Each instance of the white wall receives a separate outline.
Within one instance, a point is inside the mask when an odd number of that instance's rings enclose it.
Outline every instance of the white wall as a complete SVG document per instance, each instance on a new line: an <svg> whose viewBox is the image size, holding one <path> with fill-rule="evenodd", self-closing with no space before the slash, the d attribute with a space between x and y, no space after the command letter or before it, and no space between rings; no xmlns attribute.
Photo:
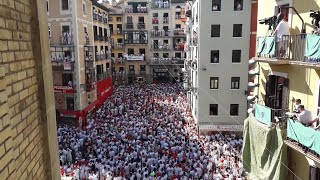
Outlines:
<svg viewBox="0 0 320 180"><path fill-rule="evenodd" d="M199 50L198 79L199 84L198 97L199 105L198 103L199 125L211 123L218 124L229 124L236 125L243 124L243 121L246 117L247 102L246 100L245 91L247 86L248 78L249 43L250 35L251 4L251 0L244 0L244 10L236 13L233 8L234 1L222 1L221 12L213 12L211 1L200 0L199 22L201 26L199 27ZM210 64L210 50L220 50L219 64ZM232 61L232 50L241 50L242 54L241 63L233 64ZM211 24L220 24L220 38L211 38ZM233 24L242 24L242 37L233 38ZM240 86L240 90L231 90L231 77L241 77ZM209 104L219 104L218 115L219 116L209 117ZM219 77L219 90L210 90L210 77ZM230 104L239 104L239 116L232 117L229 115L230 111ZM205 71L200 69L206 67Z"/></svg>

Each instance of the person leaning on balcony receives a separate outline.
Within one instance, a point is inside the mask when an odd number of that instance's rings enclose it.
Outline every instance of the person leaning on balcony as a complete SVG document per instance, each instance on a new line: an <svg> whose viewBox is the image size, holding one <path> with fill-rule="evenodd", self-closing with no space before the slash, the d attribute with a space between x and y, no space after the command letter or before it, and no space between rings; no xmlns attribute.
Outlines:
<svg viewBox="0 0 320 180"><path fill-rule="evenodd" d="M306 111L304 105L302 105L300 104L298 108L299 112L299 113L296 114L298 121L299 121L304 125L309 125L310 122L312 122L311 112L307 110Z"/></svg>
<svg viewBox="0 0 320 180"><path fill-rule="evenodd" d="M273 36L277 35L277 47L278 45L277 52L278 50L277 54L281 56L279 57L285 57L286 55L287 47L289 46L288 43L288 37L290 34L290 28L288 23L286 19L282 13L278 15L278 20L279 22L277 26L275 31L273 32Z"/></svg>
<svg viewBox="0 0 320 180"><path fill-rule="evenodd" d="M316 121L317 123L315 129L318 129L320 126L320 120L319 122L320 116L320 112L319 112L317 117L313 120L308 123L308 126L312 126Z"/></svg>

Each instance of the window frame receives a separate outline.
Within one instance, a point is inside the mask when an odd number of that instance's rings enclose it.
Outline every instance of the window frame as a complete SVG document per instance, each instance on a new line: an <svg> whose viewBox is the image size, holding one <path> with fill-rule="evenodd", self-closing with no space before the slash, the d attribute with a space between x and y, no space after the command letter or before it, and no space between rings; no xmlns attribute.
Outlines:
<svg viewBox="0 0 320 180"><path fill-rule="evenodd" d="M233 37L235 38L239 38L243 37L243 24L233 24ZM240 25L241 27L240 32L240 36L235 36L238 35L234 33L236 33L235 29L237 28L235 27Z"/></svg>
<svg viewBox="0 0 320 180"><path fill-rule="evenodd" d="M211 37L212 38L220 38L221 36L221 25L219 24L212 24L211 27L211 35L210 33ZM217 36L213 35L215 34L214 31L214 27L220 28L219 29L219 31Z"/></svg>
<svg viewBox="0 0 320 180"><path fill-rule="evenodd" d="M220 12L221 10L221 5L222 7L221 3L222 5L221 0L212 0L211 3L211 11L214 12ZM214 4L218 6L218 9L217 10L213 10L213 8Z"/></svg>
<svg viewBox="0 0 320 180"><path fill-rule="evenodd" d="M218 116L219 114L219 105L217 104L209 104L209 116ZM211 115L211 108L215 108L216 109L216 113L215 114L213 110L212 112L213 112Z"/></svg>
<svg viewBox="0 0 320 180"><path fill-rule="evenodd" d="M239 12L243 11L244 7L243 9L243 0L234 0L234 12ZM240 10L237 10L237 4L235 3L237 3L240 2L241 8Z"/></svg>
<svg viewBox="0 0 320 180"><path fill-rule="evenodd" d="M209 85L211 86L209 86L210 90L218 90L219 88L219 77L210 77L210 81ZM217 81L217 86L215 86L215 81Z"/></svg>
<svg viewBox="0 0 320 180"><path fill-rule="evenodd" d="M230 113L229 111L230 116L239 116L239 104L230 104ZM234 106L238 107L237 108L236 112L232 112L234 109L233 105Z"/></svg>
<svg viewBox="0 0 320 180"><path fill-rule="evenodd" d="M242 60L241 56L242 58L242 50L238 49L234 50L232 50L232 63L241 63L241 58ZM236 58L235 55L238 55L237 52L240 52L238 59L239 57L239 61L235 61Z"/></svg>
<svg viewBox="0 0 320 180"><path fill-rule="evenodd" d="M231 77L231 90L239 90L240 88L241 77ZM238 86L235 85L234 83L235 83L238 82Z"/></svg>
<svg viewBox="0 0 320 180"><path fill-rule="evenodd" d="M213 64L219 64L220 62L220 50L211 50L210 53L210 63ZM218 56L218 62L214 62L213 59L214 56L213 56L216 52Z"/></svg>
<svg viewBox="0 0 320 180"><path fill-rule="evenodd" d="M122 22L122 17L116 17L116 22ZM120 20L119 21L119 19L120 19Z"/></svg>
<svg viewBox="0 0 320 180"><path fill-rule="evenodd" d="M83 1L82 4L82 11L84 16L88 15L87 14L87 12L86 1Z"/></svg>
<svg viewBox="0 0 320 180"><path fill-rule="evenodd" d="M61 11L69 11L70 9L70 5L69 0L60 0L61 4L60 7ZM62 3L66 1L67 2L68 8L69 9L63 9L63 5L65 5Z"/></svg>

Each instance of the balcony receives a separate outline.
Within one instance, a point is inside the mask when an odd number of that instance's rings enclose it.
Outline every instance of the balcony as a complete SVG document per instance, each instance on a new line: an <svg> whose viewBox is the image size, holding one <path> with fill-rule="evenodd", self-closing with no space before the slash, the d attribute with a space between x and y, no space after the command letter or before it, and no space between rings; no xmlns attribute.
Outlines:
<svg viewBox="0 0 320 180"><path fill-rule="evenodd" d="M168 24L169 22L169 17L163 17L163 22L164 24Z"/></svg>
<svg viewBox="0 0 320 180"><path fill-rule="evenodd" d="M128 73L128 75L132 75L130 76L135 75L135 71L133 70L129 70Z"/></svg>
<svg viewBox="0 0 320 180"><path fill-rule="evenodd" d="M144 70L140 70L139 74L142 75L146 75L146 71Z"/></svg>
<svg viewBox="0 0 320 180"><path fill-rule="evenodd" d="M151 4L151 8L154 9L169 9L170 7L170 2L168 1L164 1L160 2L162 1L156 1L158 2L154 2Z"/></svg>
<svg viewBox="0 0 320 180"><path fill-rule="evenodd" d="M145 6L141 6L141 5L135 8L130 5L129 5L125 7L125 13L129 14L132 13L148 13L147 7Z"/></svg>
<svg viewBox="0 0 320 180"><path fill-rule="evenodd" d="M320 161L320 141L318 141L320 137L320 131L317 130L313 128L304 126L304 125L297 121L293 119L288 119L287 122L287 140L285 141L288 146L296 150L319 163Z"/></svg>
<svg viewBox="0 0 320 180"><path fill-rule="evenodd" d="M94 82L87 82L85 86L85 88L86 92L90 92L95 89L95 87L96 83Z"/></svg>
<svg viewBox="0 0 320 180"><path fill-rule="evenodd" d="M103 17L105 18L103 18L103 23L106 24L108 24L108 18Z"/></svg>
<svg viewBox="0 0 320 180"><path fill-rule="evenodd" d="M273 64L289 64L300 65L313 68L320 68L320 36L315 35L311 34L300 34L296 35L281 36L281 38L277 37L268 36L262 37L258 37L257 40L256 55L254 59L261 62L265 62Z"/></svg>
<svg viewBox="0 0 320 180"><path fill-rule="evenodd" d="M177 51L184 51L185 45L185 43L176 43L174 46L174 50Z"/></svg>
<svg viewBox="0 0 320 180"><path fill-rule="evenodd" d="M260 122L264 124L265 124L270 127L272 124L277 123L275 117L276 117L280 120L285 116L285 112L283 110L279 109L274 109L263 105L257 104L255 106L255 119Z"/></svg>
<svg viewBox="0 0 320 180"><path fill-rule="evenodd" d="M146 44L149 42L145 39L125 39L125 44Z"/></svg>
<svg viewBox="0 0 320 180"><path fill-rule="evenodd" d="M103 40L106 42L110 41L108 40L110 39L106 36L103 36Z"/></svg>
<svg viewBox="0 0 320 180"><path fill-rule="evenodd" d="M96 56L96 60L105 60L106 58L106 54L96 53L95 58Z"/></svg>
<svg viewBox="0 0 320 180"><path fill-rule="evenodd" d="M169 37L170 35L170 30L164 31L166 30L159 31L161 30L151 30L151 37Z"/></svg>
<svg viewBox="0 0 320 180"><path fill-rule="evenodd" d="M176 20L178 20L182 18L183 17L179 14L176 14L175 17Z"/></svg>
<svg viewBox="0 0 320 180"><path fill-rule="evenodd" d="M184 29L174 29L174 35L177 36L185 36L185 34Z"/></svg>
<svg viewBox="0 0 320 180"><path fill-rule="evenodd" d="M159 50L166 51L171 50L170 45L168 44L160 45L156 44L152 44L151 48L154 50Z"/></svg>
<svg viewBox="0 0 320 180"><path fill-rule="evenodd" d="M184 59L180 58L161 58L153 57L155 58L151 58L151 65L183 65L184 63Z"/></svg>
<svg viewBox="0 0 320 180"><path fill-rule="evenodd" d="M97 41L104 41L104 37L100 35L94 35L94 40Z"/></svg>
<svg viewBox="0 0 320 180"><path fill-rule="evenodd" d="M115 32L115 34L120 35L122 35L123 32L122 29L118 28Z"/></svg>
<svg viewBox="0 0 320 180"><path fill-rule="evenodd" d="M126 29L134 29L134 24L132 23L127 23L126 25Z"/></svg>
<svg viewBox="0 0 320 180"><path fill-rule="evenodd" d="M123 49L124 48L124 44L122 43L114 43L116 44L112 45L112 48L115 49Z"/></svg>
<svg viewBox="0 0 320 180"><path fill-rule="evenodd" d="M102 15L98 15L98 20L101 24L103 21L103 16Z"/></svg>
<svg viewBox="0 0 320 180"><path fill-rule="evenodd" d="M85 64L85 68L88 69L94 69L95 67L94 66L94 62L92 61L86 61Z"/></svg>
<svg viewBox="0 0 320 180"><path fill-rule="evenodd" d="M85 37L85 45L90 45L90 40L88 34L86 34Z"/></svg>
<svg viewBox="0 0 320 180"><path fill-rule="evenodd" d="M61 61L53 60L51 61L52 67L52 71L74 71L75 67L75 63L70 61L69 62L67 61Z"/></svg>
<svg viewBox="0 0 320 180"><path fill-rule="evenodd" d="M152 24L159 24L159 18L157 17L153 17L152 20Z"/></svg>
<svg viewBox="0 0 320 180"><path fill-rule="evenodd" d="M97 13L93 13L93 21L98 21L98 14Z"/></svg>
<svg viewBox="0 0 320 180"><path fill-rule="evenodd" d="M74 44L73 40L73 36L72 36L71 32L63 32L61 36L61 40L60 44L63 45L72 45Z"/></svg>
<svg viewBox="0 0 320 180"><path fill-rule="evenodd" d="M124 59L127 61L144 61L145 59L145 58L144 54L140 55L137 55L132 54L128 55L124 55Z"/></svg>
<svg viewBox="0 0 320 180"><path fill-rule="evenodd" d="M138 23L137 25L137 29L145 29L145 24L143 23Z"/></svg>
<svg viewBox="0 0 320 180"><path fill-rule="evenodd" d="M101 74L97 74L97 81L100 81L107 78L111 76L111 73L105 72Z"/></svg>

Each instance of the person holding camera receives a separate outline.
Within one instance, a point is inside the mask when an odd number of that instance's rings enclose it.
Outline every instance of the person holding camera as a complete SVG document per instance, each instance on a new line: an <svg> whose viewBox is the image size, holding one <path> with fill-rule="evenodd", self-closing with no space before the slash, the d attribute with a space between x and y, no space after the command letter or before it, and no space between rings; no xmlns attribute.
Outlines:
<svg viewBox="0 0 320 180"><path fill-rule="evenodd" d="M289 42L290 28L288 23L283 13L280 13L277 18L278 22L279 22L275 30L272 35L277 37L277 44L276 48L277 52L276 52L278 56L279 56L282 58L287 58L287 49L289 46Z"/></svg>

